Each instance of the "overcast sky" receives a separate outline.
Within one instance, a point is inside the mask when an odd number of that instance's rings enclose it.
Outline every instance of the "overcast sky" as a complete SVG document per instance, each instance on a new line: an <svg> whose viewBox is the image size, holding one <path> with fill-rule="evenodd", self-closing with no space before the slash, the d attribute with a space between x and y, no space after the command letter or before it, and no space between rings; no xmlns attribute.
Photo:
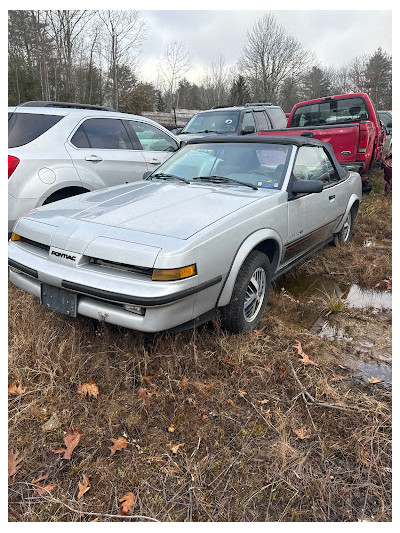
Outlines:
<svg viewBox="0 0 400 533"><path fill-rule="evenodd" d="M241 53L247 30L251 28L255 20L266 12L261 10L243 11L236 10L228 11L187 11L183 10L171 11L151 10L153 11L141 11L142 17L148 22L149 28L142 52L141 74L144 81L155 81L157 72L157 59L161 54L165 44L173 40L184 41L191 55L192 68L185 76L192 82L198 81L204 67L209 66L221 53L227 65L233 66ZM299 40L305 48L313 52L321 66L342 66L354 57L365 53L370 55L379 47L392 54L392 12L388 10L383 11L368 11L364 10L350 11L285 10L272 12L287 31Z"/></svg>

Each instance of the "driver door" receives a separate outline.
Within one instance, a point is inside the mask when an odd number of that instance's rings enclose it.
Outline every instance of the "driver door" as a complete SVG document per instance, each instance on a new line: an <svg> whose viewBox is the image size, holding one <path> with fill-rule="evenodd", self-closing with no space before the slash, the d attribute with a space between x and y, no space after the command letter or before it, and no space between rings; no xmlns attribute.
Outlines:
<svg viewBox="0 0 400 533"><path fill-rule="evenodd" d="M288 215L288 239L284 255L283 263L288 263L297 259L333 236L333 230L340 216L340 208L337 195L337 179L336 172L330 160L323 147L311 146L302 146L298 150L289 186ZM324 182L323 192L290 196L290 190L293 183L298 179L307 180L318 180Z"/></svg>

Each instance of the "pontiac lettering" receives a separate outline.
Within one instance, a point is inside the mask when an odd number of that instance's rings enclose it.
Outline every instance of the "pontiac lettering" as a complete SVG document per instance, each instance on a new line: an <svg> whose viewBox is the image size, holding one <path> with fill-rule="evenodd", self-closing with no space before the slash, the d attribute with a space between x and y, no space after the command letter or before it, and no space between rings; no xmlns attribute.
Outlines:
<svg viewBox="0 0 400 533"><path fill-rule="evenodd" d="M74 261L76 260L76 256L67 254L65 253L57 252L59 251L52 250L51 255L55 255L57 257L64 258L62 259L67 259L73 261Z"/></svg>

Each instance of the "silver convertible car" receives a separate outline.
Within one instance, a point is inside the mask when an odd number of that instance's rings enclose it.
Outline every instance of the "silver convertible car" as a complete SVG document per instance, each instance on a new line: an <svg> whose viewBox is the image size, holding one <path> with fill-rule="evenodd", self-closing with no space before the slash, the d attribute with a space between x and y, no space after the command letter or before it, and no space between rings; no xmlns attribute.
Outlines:
<svg viewBox="0 0 400 533"><path fill-rule="evenodd" d="M233 332L251 331L260 321L267 303L271 282L333 239L341 246L349 242L361 199L361 180L359 175L339 165L330 145L307 137L274 137L254 135L236 138L219 136L193 139L142 181L83 194L35 209L18 220L9 243L10 282L40 298L44 306L72 317L83 315L113 324L146 332L184 329L211 320L220 308L222 326Z"/></svg>

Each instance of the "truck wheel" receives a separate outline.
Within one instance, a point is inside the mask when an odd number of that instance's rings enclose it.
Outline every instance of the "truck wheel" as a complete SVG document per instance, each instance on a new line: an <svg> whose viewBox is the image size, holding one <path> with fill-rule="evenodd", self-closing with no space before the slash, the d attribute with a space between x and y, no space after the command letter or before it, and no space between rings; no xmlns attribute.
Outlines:
<svg viewBox="0 0 400 533"><path fill-rule="evenodd" d="M271 269L269 260L267 256L261 252L257 251L253 251L248 256L241 267L235 283L230 303L225 307L221 309L221 317L222 327L234 333L240 333L253 330L261 319L267 303L271 284Z"/></svg>
<svg viewBox="0 0 400 533"><path fill-rule="evenodd" d="M343 246L347 245L350 241L352 236L353 228L353 219L352 210L350 210L346 217L342 228L335 236L334 241L336 246Z"/></svg>

